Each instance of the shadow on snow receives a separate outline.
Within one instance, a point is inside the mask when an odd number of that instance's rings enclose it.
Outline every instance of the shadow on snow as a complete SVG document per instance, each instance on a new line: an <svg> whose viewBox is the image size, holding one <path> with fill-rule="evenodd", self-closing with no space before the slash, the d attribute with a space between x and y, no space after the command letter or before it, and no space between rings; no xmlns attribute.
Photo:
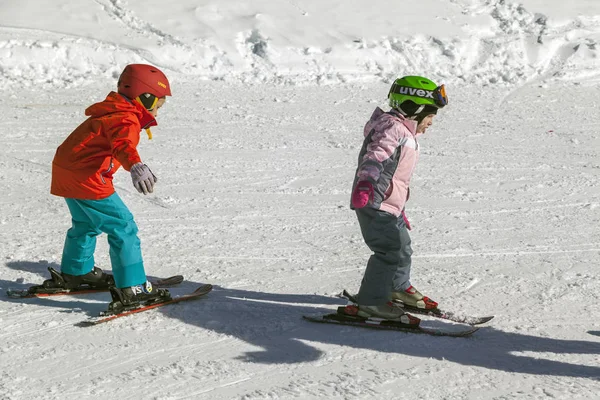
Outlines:
<svg viewBox="0 0 600 400"><path fill-rule="evenodd" d="M247 353L240 357L250 362L265 363L299 363L313 361L321 357L322 352L309 344L315 342L401 354L448 361L466 365L519 373L562 376L600 378L600 367L579 365L545 359L523 353L584 354L600 355L600 343L579 340L557 339L533 336L521 333L508 333L489 327L483 327L470 338L434 337L410 333L379 331L355 327L317 324L302 320L301 315L332 312L336 309L330 305L344 305L345 301L327 296L265 293L217 287L203 300L205 304L187 305L189 311L182 318L186 323L237 337L253 345L263 347L262 351Z"/></svg>
<svg viewBox="0 0 600 400"><path fill-rule="evenodd" d="M301 315L333 312L337 305L346 304L343 300L323 295L266 293L215 286L211 293L197 302L179 304L176 313L173 307L164 307L157 310L172 318L178 318L188 324L234 337L263 349L238 356L247 362L285 364L311 362L320 358L324 353L310 343L322 343L448 361L460 364L517 373L577 377L600 378L600 367L580 365L540 358L527 353L576 354L600 355L600 343L580 340L558 339L528 335L523 333L505 332L486 326L468 338L433 337L409 333L368 330L353 327L315 324L301 319ZM7 267L41 275L45 280L48 276L47 267L61 268L57 265L44 262L19 262L8 262ZM98 305L75 301L69 302L55 302L49 299L29 299L39 305L63 308L72 306L90 312L98 312ZM180 286L171 289L173 294L185 294L201 284L192 282L185 282ZM25 287L30 285L0 280L0 288L3 292L10 287ZM108 294L103 293L93 296L105 296L109 302ZM593 335L599 335L598 331L588 331Z"/></svg>

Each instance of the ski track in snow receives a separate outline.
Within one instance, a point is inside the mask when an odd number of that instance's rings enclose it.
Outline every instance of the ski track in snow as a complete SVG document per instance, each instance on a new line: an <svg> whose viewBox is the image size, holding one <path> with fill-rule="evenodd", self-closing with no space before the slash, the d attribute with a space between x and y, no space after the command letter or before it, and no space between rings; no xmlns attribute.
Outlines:
<svg viewBox="0 0 600 400"><path fill-rule="evenodd" d="M593 270L600 253L597 225L600 194L593 185L598 167L599 135L578 124L596 106L573 103L580 96L593 99L596 88L565 85L521 91L497 110L503 89L489 97L477 96L479 89L456 89L453 107L436 117L436 125L421 139L422 157L416 173L407 213L413 224L414 284L449 309L474 315L497 314L495 319L469 339L434 338L309 324L299 318L304 314L329 311L344 303L335 296L344 288L357 290L369 252L362 242L353 213L348 210L348 189L355 166L362 126L375 105L370 101L388 89L386 84L309 87L262 86L239 97L239 85L190 81L167 103L152 141L142 140L139 151L160 179L155 195L144 197L134 192L125 173L117 173L116 186L138 221L148 273L157 277L182 273L188 280L172 291L181 294L206 281L218 285L205 299L133 316L96 328L79 329L73 324L103 309L109 294L0 302L0 365L12 365L0 372L0 397L58 399L71 392L87 399L129 396L151 387L154 399L387 398L398 394L422 398L592 398L598 387L600 343L591 332L598 331L596 306L600 285ZM0 290L38 282L46 277L48 265L58 268L64 233L69 223L63 202L47 193L52 150L80 120L83 107L104 90L94 87L70 91L36 94L24 91L17 97L0 100L3 127L0 183L7 189L1 199L0 238L5 259ZM95 259L100 266L109 265L106 241L99 240ZM540 114L546 99L556 99L555 109L578 110L556 114ZM48 111L30 121L30 113L38 107ZM294 103L276 102L294 93ZM203 97L195 98L196 87L202 87ZM518 142L518 152L508 139Z"/></svg>
<svg viewBox="0 0 600 400"><path fill-rule="evenodd" d="M174 3L167 6L193 16L198 27L213 35L186 36L171 19L151 17L162 10L156 2L141 8L129 0L95 0L88 12L104 29L74 33L66 18L63 26L15 26L0 21L0 82L6 90L0 98L0 272L0 293L11 287L22 288L47 278L47 267L59 268L64 235L70 223L64 201L48 194L51 162L56 147L83 118L83 108L105 97L125 62L151 62L164 68L172 78L174 95L162 109L152 142L143 136L138 150L159 178L154 195L140 196L122 170L115 176L116 189L132 211L139 226L147 273L153 276L184 274L186 281L171 291L180 295L208 282L216 287L206 298L134 315L92 329L73 325L105 308L109 293L16 301L0 295L0 399L127 398L141 395L150 399L380 399L384 398L457 399L592 399L600 390L600 283L596 269L600 262L599 204L600 139L597 120L600 17L591 15L556 20L505 0L459 0L435 4L463 12L436 19L457 24L464 36L424 34L373 37L352 32L325 32L332 43L309 45L294 40L294 24L303 24L307 35L322 25L312 18L317 3L282 2L303 20L279 21L268 12L239 7L239 20L227 19L227 3ZM391 77L404 70L426 70L448 86L451 104L435 117L434 126L420 139L421 153L406 211L413 226L413 284L447 309L471 315L496 314L496 318L468 339L439 338L311 324L301 319L302 314L329 312L345 302L335 296L343 289L357 290L369 255L353 213L347 205L364 123L376 105L383 106ZM106 239L98 239L96 263L105 269L110 265ZM61 0L50 11L79 10L77 3ZM214 30L229 25L233 35ZM423 317L426 324L444 323Z"/></svg>

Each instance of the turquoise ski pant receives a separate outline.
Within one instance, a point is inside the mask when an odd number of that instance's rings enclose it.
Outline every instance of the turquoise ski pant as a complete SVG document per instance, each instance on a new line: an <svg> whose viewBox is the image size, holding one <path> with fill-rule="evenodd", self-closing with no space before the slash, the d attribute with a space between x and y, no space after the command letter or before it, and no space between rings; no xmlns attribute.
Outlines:
<svg viewBox="0 0 600 400"><path fill-rule="evenodd" d="M61 263L61 272L77 276L86 274L93 270L95 264L94 259L94 253L96 245L96 237L103 232L108 235L109 251L115 283L118 288L128 287L138 285L146 282L146 278L141 251L140 241L137 235L138 229L131 213L127 207L116 193L108 197L98 200L85 200L69 198L65 199L72 217L72 226L67 233Z"/></svg>

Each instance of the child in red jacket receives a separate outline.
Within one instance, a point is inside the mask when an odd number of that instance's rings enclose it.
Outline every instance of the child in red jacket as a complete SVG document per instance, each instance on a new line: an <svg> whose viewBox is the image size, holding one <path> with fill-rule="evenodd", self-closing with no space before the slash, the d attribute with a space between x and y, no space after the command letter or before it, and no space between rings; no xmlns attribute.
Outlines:
<svg viewBox="0 0 600 400"><path fill-rule="evenodd" d="M118 93L111 92L104 101L90 106L85 113L89 118L76 128L57 149L52 165L51 193L65 198L72 217L72 226L67 233L61 263L61 273L51 270L52 279L43 282L45 287L70 289L85 288L110 288L112 299L109 310L117 311L133 307L149 301L158 302L170 299L169 291L162 289L154 289L145 274L137 226L130 211L115 191L113 184L113 174L122 166L130 173L134 187L145 195L152 192L157 179L146 164L142 162L136 148L139 142L141 129L146 129L151 138L150 126L157 126L156 117L167 96L171 95L170 86L166 76L157 68L144 64L132 64L125 67L118 81ZM97 235L105 232L108 236L113 275L107 274L95 266L94 253Z"/></svg>

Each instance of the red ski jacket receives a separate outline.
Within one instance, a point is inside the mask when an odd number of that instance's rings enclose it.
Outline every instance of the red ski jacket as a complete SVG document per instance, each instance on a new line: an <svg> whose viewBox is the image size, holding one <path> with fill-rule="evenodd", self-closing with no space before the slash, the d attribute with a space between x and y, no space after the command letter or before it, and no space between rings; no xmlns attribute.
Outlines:
<svg viewBox="0 0 600 400"><path fill-rule="evenodd" d="M116 92L111 92L104 101L94 104L85 110L85 115L90 117L76 128L57 149L52 165L51 193L60 197L95 200L105 198L113 194L115 190L112 182L114 174L122 165L128 172L132 165L142 160L135 148L139 142L141 129L157 125L155 118L138 102L129 100Z"/></svg>

